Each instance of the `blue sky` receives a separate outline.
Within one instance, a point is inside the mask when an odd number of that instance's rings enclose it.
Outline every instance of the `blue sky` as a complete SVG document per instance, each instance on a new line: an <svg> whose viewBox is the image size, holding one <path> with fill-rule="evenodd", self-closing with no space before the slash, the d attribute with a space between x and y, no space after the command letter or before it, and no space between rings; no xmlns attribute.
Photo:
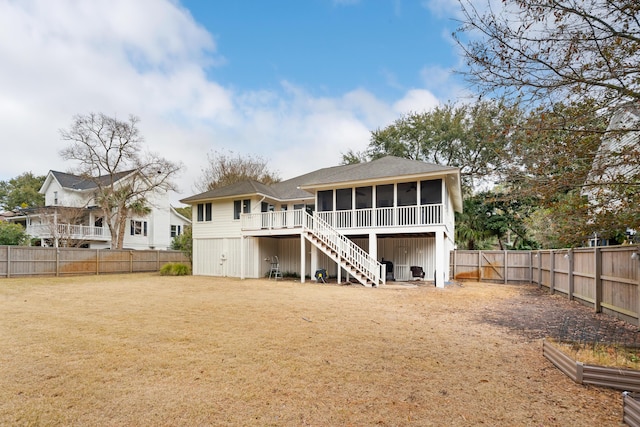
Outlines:
<svg viewBox="0 0 640 427"><path fill-rule="evenodd" d="M429 84L422 74L423 68L431 66L447 69L457 64L459 58L446 39L455 27L455 22L449 18L433 16L427 2L390 0L339 2L327 0L243 1L227 2L183 1L184 5L197 20L211 32L218 46L217 52L224 65L210 69L210 77L223 83L254 90L277 88L281 79L306 88L313 96L338 96L355 88L364 88L389 101L402 97L404 91ZM447 96L446 90L433 86L432 90Z"/></svg>
<svg viewBox="0 0 640 427"><path fill-rule="evenodd" d="M406 112L428 110L441 103L460 100L468 95L461 80L451 72L463 63L450 34L456 27L457 0L251 0L219 1L175 0L0 0L0 127L2 131L1 181L29 171L42 176L50 169L73 172L73 164L62 160L58 153L64 146L58 130L69 126L74 115L98 112L125 118L131 113L141 118L140 129L151 150L185 165L174 201L195 193L194 185L206 164L207 152L226 151L264 158L282 179L340 163L342 152L366 149L371 131L386 126Z"/></svg>

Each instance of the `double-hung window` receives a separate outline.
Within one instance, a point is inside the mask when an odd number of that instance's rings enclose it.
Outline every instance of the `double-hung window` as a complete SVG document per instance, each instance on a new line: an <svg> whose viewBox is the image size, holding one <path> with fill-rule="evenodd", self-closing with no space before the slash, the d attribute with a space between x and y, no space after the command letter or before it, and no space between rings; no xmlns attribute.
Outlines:
<svg viewBox="0 0 640 427"><path fill-rule="evenodd" d="M131 220L130 223L130 234L133 236L147 236L147 221Z"/></svg>
<svg viewBox="0 0 640 427"><path fill-rule="evenodd" d="M197 205L197 221L199 222L208 221L212 221L212 203L208 202L210 203L202 203Z"/></svg>
<svg viewBox="0 0 640 427"><path fill-rule="evenodd" d="M234 219L240 219L241 212L242 213L250 213L251 209L251 204L250 206L251 201L248 199L244 199L246 200L235 200L234 203Z"/></svg>

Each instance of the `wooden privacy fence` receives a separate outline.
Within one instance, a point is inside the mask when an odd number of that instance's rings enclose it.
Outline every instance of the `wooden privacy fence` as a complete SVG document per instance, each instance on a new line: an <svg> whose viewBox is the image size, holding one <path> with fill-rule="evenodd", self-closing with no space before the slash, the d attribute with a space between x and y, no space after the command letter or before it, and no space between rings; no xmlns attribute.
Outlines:
<svg viewBox="0 0 640 427"><path fill-rule="evenodd" d="M640 301L640 248L636 246L613 246L555 250L523 251L473 251L457 250L452 252L450 261L451 277L460 280L466 279L506 283L532 283L549 289L551 293L565 294L570 300L576 300L591 307L597 312L605 312L635 324L639 325Z"/></svg>
<svg viewBox="0 0 640 427"><path fill-rule="evenodd" d="M149 272L158 271L165 264L171 262L190 262L185 254L179 251L151 250L114 250L70 248L53 248L10 246L0 246L0 277L49 276L82 275L117 273Z"/></svg>

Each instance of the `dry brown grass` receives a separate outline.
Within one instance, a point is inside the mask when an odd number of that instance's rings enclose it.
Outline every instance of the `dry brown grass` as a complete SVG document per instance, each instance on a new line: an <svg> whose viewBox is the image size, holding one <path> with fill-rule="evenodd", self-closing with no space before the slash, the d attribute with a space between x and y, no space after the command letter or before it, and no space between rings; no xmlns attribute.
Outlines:
<svg viewBox="0 0 640 427"><path fill-rule="evenodd" d="M196 277L166 277L146 274L65 278L0 280L0 425L173 425L340 426L545 425L618 425L621 420L621 397L618 391L579 386L567 378L542 356L540 341L525 341L504 329L478 322L478 312L518 294L520 287L469 283L440 290L428 286L367 289L361 287Z"/></svg>

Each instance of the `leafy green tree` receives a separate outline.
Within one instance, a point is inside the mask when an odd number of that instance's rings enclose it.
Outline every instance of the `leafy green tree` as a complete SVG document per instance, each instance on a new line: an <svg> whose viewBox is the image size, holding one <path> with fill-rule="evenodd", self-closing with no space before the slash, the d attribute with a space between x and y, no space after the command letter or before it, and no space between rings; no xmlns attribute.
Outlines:
<svg viewBox="0 0 640 427"><path fill-rule="evenodd" d="M45 180L46 176L37 176L30 172L26 172L18 176L7 181L0 181L0 207L5 210L11 210L17 208L28 208L44 206L44 195L38 192Z"/></svg>
<svg viewBox="0 0 640 427"><path fill-rule="evenodd" d="M164 192L176 189L173 180L183 165L167 160L145 149L143 137L139 133L137 117L132 116L126 121L100 114L91 113L86 115L76 115L69 129L60 130L62 139L70 143L60 154L64 159L76 162L75 172L96 185L96 202L100 207L111 233L111 247L115 249L122 248L127 218L130 213L142 213L148 197L156 191Z"/></svg>
<svg viewBox="0 0 640 427"><path fill-rule="evenodd" d="M19 224L15 223L9 223L4 221L0 221L0 245L28 245L29 241L29 237L26 232L23 226Z"/></svg>
<svg viewBox="0 0 640 427"><path fill-rule="evenodd" d="M183 233L173 239L171 245L171 249L176 250L180 250L186 254L190 261L192 261L193 252L192 227L186 226Z"/></svg>
<svg viewBox="0 0 640 427"><path fill-rule="evenodd" d="M466 198L463 203L463 212L456 214L456 218L455 241L459 249L477 250L490 249L492 245L491 238L493 234L486 226L486 210L481 200L474 198Z"/></svg>
<svg viewBox="0 0 640 427"><path fill-rule="evenodd" d="M373 131L367 150L363 153L348 152L343 154L342 162L346 164L390 155L460 168L464 186L468 194L477 185L495 178L502 165L505 151L509 145L511 130L520 118L520 111L499 101L481 101L475 104L465 105L444 105L427 112L409 114L400 118L386 128Z"/></svg>
<svg viewBox="0 0 640 427"><path fill-rule="evenodd" d="M185 206L181 207L176 207L175 210L180 214L186 218L189 219L191 219L192 215L192 210L191 206Z"/></svg>
<svg viewBox="0 0 640 427"><path fill-rule="evenodd" d="M204 192L235 183L240 181L253 180L269 185L279 181L280 179L277 173L269 170L266 160L258 156L242 156L231 151L225 152L214 151L207 154L208 164L202 171L202 175L200 179L195 185L196 190Z"/></svg>
<svg viewBox="0 0 640 427"><path fill-rule="evenodd" d="M526 225L526 219L536 209L534 201L530 199L517 197L504 193L489 191L468 197L464 200L463 213L456 213L456 242L460 248L469 249L490 249L497 246L501 249L530 249L537 248L538 244L532 238Z"/></svg>

